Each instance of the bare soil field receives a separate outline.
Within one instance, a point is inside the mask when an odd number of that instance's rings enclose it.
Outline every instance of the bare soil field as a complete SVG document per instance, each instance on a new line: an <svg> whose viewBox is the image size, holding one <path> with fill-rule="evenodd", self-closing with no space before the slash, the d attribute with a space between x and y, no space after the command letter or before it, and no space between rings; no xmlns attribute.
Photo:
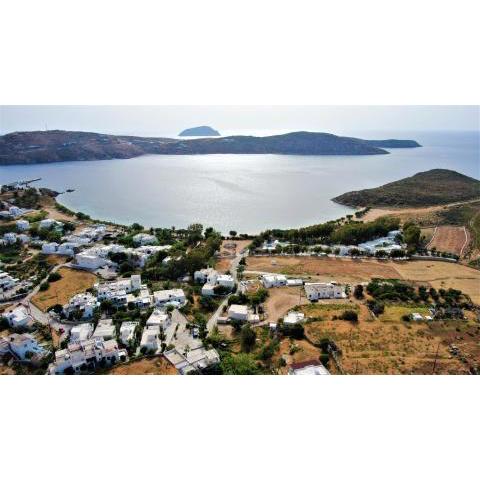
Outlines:
<svg viewBox="0 0 480 480"><path fill-rule="evenodd" d="M341 283L356 283L368 281L373 277L382 278L401 278L395 267L394 262L375 260L368 260L358 259L354 260L347 258L325 258L301 256L293 257L248 257L246 271L261 271L279 273L290 275L308 276L319 281L337 281ZM274 259L275 264L271 265Z"/></svg>
<svg viewBox="0 0 480 480"><path fill-rule="evenodd" d="M109 371L108 373L112 375L176 375L177 373L175 367L168 362L164 357L155 357L153 358L146 358L130 362L130 363L118 365Z"/></svg>
<svg viewBox="0 0 480 480"><path fill-rule="evenodd" d="M15 375L15 371L10 367L6 365L0 365L0 375Z"/></svg>
<svg viewBox="0 0 480 480"><path fill-rule="evenodd" d="M428 284L436 288L454 288L459 289L470 296L475 303L480 304L480 271L460 264L437 261L401 261L396 262L385 260L354 260L346 258L290 257L266 257L248 257L247 270L272 272L303 276L308 276L309 279L321 281L334 281L351 284L366 282L375 277L380 278L401 279ZM276 264L272 266L272 260L275 260Z"/></svg>
<svg viewBox="0 0 480 480"><path fill-rule="evenodd" d="M397 270L402 278L410 280L429 284L437 289L444 288L455 288L460 290L470 296L475 303L480 304L480 271L460 264L437 261L410 261L408 262L399 262L395 264Z"/></svg>
<svg viewBox="0 0 480 480"><path fill-rule="evenodd" d="M50 283L49 289L45 291L40 291L32 297L32 301L37 307L43 311L56 304L65 304L75 294L80 293L93 286L97 279L95 275L88 272L62 267L58 271L62 277L60 280Z"/></svg>
<svg viewBox="0 0 480 480"><path fill-rule="evenodd" d="M308 301L305 297L300 287L280 287L278 288L272 288L268 290L269 296L264 305L265 311L267 315L267 320L270 322L277 323L279 319L285 315L292 308L297 305L302 305L308 303Z"/></svg>
<svg viewBox="0 0 480 480"><path fill-rule="evenodd" d="M446 335L439 335L434 322L424 323L398 322L366 321L361 320L356 324L341 320L329 320L309 323L304 327L307 338L314 342L327 337L335 341L342 351L340 358L342 366L348 374L431 374L434 370L435 358L438 350L438 355L435 370L435 374L468 374L468 367L457 358L451 355L448 349L449 341ZM445 328L450 332L455 332L458 322L453 321ZM472 344L478 343L478 338L469 337Z"/></svg>
<svg viewBox="0 0 480 480"><path fill-rule="evenodd" d="M465 228L456 226L440 226L436 228L432 238L427 246L430 249L434 248L438 251L443 252L449 252L460 256L468 240Z"/></svg>
<svg viewBox="0 0 480 480"><path fill-rule="evenodd" d="M321 354L321 350L305 340L296 340L285 338L280 343L280 347L272 359L275 363L283 356L285 358L287 365L279 369L279 374L287 374L291 364L310 360L318 360Z"/></svg>

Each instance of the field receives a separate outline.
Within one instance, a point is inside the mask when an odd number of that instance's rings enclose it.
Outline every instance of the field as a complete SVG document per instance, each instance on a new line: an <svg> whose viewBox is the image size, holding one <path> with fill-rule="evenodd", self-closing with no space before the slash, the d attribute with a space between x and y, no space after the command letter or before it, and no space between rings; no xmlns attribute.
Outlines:
<svg viewBox="0 0 480 480"><path fill-rule="evenodd" d="M215 267L219 272L224 273L230 270L231 264L232 259L233 260L234 256L248 246L252 242L249 240L223 240L220 250L223 256L217 259ZM232 248L233 244L235 246Z"/></svg>
<svg viewBox="0 0 480 480"><path fill-rule="evenodd" d="M301 291L300 287L282 287L278 288L272 288L268 290L269 294L264 306L268 321L275 323L282 317L292 308L297 305L308 303L308 302L304 295L300 296Z"/></svg>
<svg viewBox="0 0 480 480"><path fill-rule="evenodd" d="M108 372L108 374L115 375L176 375L177 373L175 367L168 362L164 357L154 357L152 358L147 358L136 360L126 364L121 364L116 366Z"/></svg>
<svg viewBox="0 0 480 480"><path fill-rule="evenodd" d="M274 272L300 276L319 281L334 281L351 284L366 282L375 277L380 278L401 279L428 284L436 288L457 288L470 296L475 303L480 304L480 271L460 264L437 261L405 261L399 262L370 260L354 260L346 258L290 257L266 257L248 257L247 271L257 271ZM272 265L272 259L277 263Z"/></svg>
<svg viewBox="0 0 480 480"><path fill-rule="evenodd" d="M289 257L273 257L265 256L263 257L248 257L246 271L273 272L289 275L297 275L303 277L313 278L319 281L337 281L343 283L355 283L368 281L371 277L386 278L401 278L396 270L393 262L373 260L358 260L335 258L324 258L303 256ZM272 265L272 259L276 263Z"/></svg>
<svg viewBox="0 0 480 480"><path fill-rule="evenodd" d="M306 337L315 343L324 338L331 338L343 352L339 361L347 374L429 374L433 372L440 374L467 374L469 363L477 365L480 361L478 343L480 339L480 329L476 326L462 322L423 322L419 323L407 322L392 318L390 322L380 321L360 321L356 324L341 320L330 320L307 323L305 329ZM469 352L467 364L462 362L448 351L448 347L452 340L460 336L456 328L463 329L467 332L463 337L468 347L462 344L463 352ZM331 361L329 367L335 374L335 366Z"/></svg>
<svg viewBox="0 0 480 480"><path fill-rule="evenodd" d="M468 239L466 231L464 227L452 226L440 226L436 228L432 238L427 246L430 249L434 248L438 251L443 252L449 252L460 256L464 250Z"/></svg>
<svg viewBox="0 0 480 480"><path fill-rule="evenodd" d="M50 283L49 289L45 291L40 291L32 297L32 301L40 310L45 311L50 307L56 304L65 304L75 294L80 293L93 286L97 279L95 275L88 272L63 267L58 270L62 277L60 280Z"/></svg>
<svg viewBox="0 0 480 480"><path fill-rule="evenodd" d="M377 318L381 321L388 322L396 322L400 319L405 315L410 315L414 313L418 313L423 316L430 315L428 308L422 306L416 307L396 305L389 305L385 307L385 311Z"/></svg>

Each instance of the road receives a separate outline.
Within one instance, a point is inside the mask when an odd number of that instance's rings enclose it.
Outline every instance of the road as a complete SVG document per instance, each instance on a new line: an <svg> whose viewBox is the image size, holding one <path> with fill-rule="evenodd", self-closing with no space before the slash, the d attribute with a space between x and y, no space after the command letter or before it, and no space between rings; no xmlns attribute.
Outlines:
<svg viewBox="0 0 480 480"><path fill-rule="evenodd" d="M211 333L217 324L219 317L223 314L223 309L228 303L228 299L230 295L228 295L221 303L217 309L210 318L207 323L207 329L208 333ZM238 283L238 270L239 264L242 258L243 258L248 254L239 252L232 261L231 264L230 272L235 282Z"/></svg>

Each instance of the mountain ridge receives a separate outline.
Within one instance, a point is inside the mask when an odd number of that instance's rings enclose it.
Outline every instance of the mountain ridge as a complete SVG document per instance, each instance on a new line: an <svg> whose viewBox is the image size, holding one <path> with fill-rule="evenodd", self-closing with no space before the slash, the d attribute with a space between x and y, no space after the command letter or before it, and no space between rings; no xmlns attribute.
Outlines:
<svg viewBox="0 0 480 480"><path fill-rule="evenodd" d="M15 132L0 136L0 165L47 163L67 161L77 161L133 158L145 154L188 155L217 154L274 154L307 155L365 155L388 154L388 151L371 143L376 141L337 136L332 134L319 132L293 132L285 134L262 137L246 136L211 137L191 139L176 139L161 137L144 137L121 135L111 135L99 133L56 130L49 131ZM384 141L384 146L391 142L389 148L396 148L395 145L399 140Z"/></svg>

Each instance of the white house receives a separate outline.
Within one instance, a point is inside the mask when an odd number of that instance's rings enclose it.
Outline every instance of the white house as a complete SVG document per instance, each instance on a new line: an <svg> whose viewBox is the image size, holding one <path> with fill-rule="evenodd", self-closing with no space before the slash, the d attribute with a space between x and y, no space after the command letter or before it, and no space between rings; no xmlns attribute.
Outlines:
<svg viewBox="0 0 480 480"><path fill-rule="evenodd" d="M31 316L27 310L24 306L19 306L14 309L3 314L3 315L7 320L9 324L12 328L19 328L28 326L33 320Z"/></svg>
<svg viewBox="0 0 480 480"><path fill-rule="evenodd" d="M97 253L92 252L94 251L85 250L85 251L79 253L75 255L75 262L78 267L83 268L89 270L95 270L104 266L112 263L105 257L101 256Z"/></svg>
<svg viewBox="0 0 480 480"><path fill-rule="evenodd" d="M247 321L248 319L248 307L245 305L243 305L231 304L228 310L228 316L230 319L243 321Z"/></svg>
<svg viewBox="0 0 480 480"><path fill-rule="evenodd" d="M42 253L45 254L56 254L59 244L55 242L52 242L48 243L44 243L42 246Z"/></svg>
<svg viewBox="0 0 480 480"><path fill-rule="evenodd" d="M88 339L92 336L93 332L93 324L89 323L84 323L77 325L73 326L70 331L70 342L77 342L84 341Z"/></svg>
<svg viewBox="0 0 480 480"><path fill-rule="evenodd" d="M269 274L267 275L262 275L261 280L264 287L267 288L278 287L287 285L287 277L284 275Z"/></svg>
<svg viewBox="0 0 480 480"><path fill-rule="evenodd" d="M185 353L182 353L175 348L164 353L165 358L176 368L179 373L183 375L207 368L212 365L218 364L220 360L218 353L215 349L206 350L202 345Z"/></svg>
<svg viewBox="0 0 480 480"><path fill-rule="evenodd" d="M85 292L87 293L81 293L74 296L70 299L69 303L63 306L63 311L67 317L77 311L81 311L81 318L88 318L93 317L94 309L98 307L99 303L95 297L91 293Z"/></svg>
<svg viewBox="0 0 480 480"><path fill-rule="evenodd" d="M284 315L283 323L286 325L293 325L299 323L301 323L305 321L305 314L301 312L291 311L285 316Z"/></svg>
<svg viewBox="0 0 480 480"><path fill-rule="evenodd" d="M21 219L16 221L16 226L17 230L22 231L27 231L30 227L29 221L27 220Z"/></svg>
<svg viewBox="0 0 480 480"><path fill-rule="evenodd" d="M86 371L93 371L98 365L103 363L106 366L110 366L120 361L124 361L128 358L126 350L118 347L116 340L110 340L104 341L100 339L92 339L94 338L76 343L70 343L66 349L55 351L55 361L48 366L48 373L52 375L64 373L67 369L76 374Z"/></svg>
<svg viewBox="0 0 480 480"><path fill-rule="evenodd" d="M306 283L304 287L307 298L311 301L315 301L321 299L344 298L346 297L345 293L344 288L336 284L330 283Z"/></svg>
<svg viewBox="0 0 480 480"><path fill-rule="evenodd" d="M303 284L304 283L302 279L287 279L287 286L292 286L290 287L298 286L302 286Z"/></svg>
<svg viewBox="0 0 480 480"><path fill-rule="evenodd" d="M19 240L24 244L30 243L31 239L32 238L28 235L24 234L21 234L17 235L17 237L18 241Z"/></svg>
<svg viewBox="0 0 480 480"><path fill-rule="evenodd" d="M115 338L116 334L116 329L112 319L103 319L99 320L96 328L91 338L100 338L104 340L109 340Z"/></svg>
<svg viewBox="0 0 480 480"><path fill-rule="evenodd" d="M55 220L53 219L48 218L48 219L41 220L39 223L39 229L50 229L54 227L58 228L63 227L63 223Z"/></svg>
<svg viewBox="0 0 480 480"><path fill-rule="evenodd" d="M205 283L202 287L201 291L201 295L206 296L211 296L215 295L215 287L216 285L208 283Z"/></svg>
<svg viewBox="0 0 480 480"><path fill-rule="evenodd" d="M134 339L136 329L138 326L138 322L127 321L122 323L120 329L119 336L120 334L120 342L124 345L128 345L129 342Z"/></svg>
<svg viewBox="0 0 480 480"><path fill-rule="evenodd" d="M289 371L289 375L328 375L330 374L326 368L317 359L296 363L291 364Z"/></svg>
<svg viewBox="0 0 480 480"><path fill-rule="evenodd" d="M230 275L225 274L223 275L218 275L216 281L217 285L219 285L229 289L233 289L235 285L234 278Z"/></svg>
<svg viewBox="0 0 480 480"><path fill-rule="evenodd" d="M415 321L420 321L424 320L423 316L417 312L415 312L411 314L411 319Z"/></svg>
<svg viewBox="0 0 480 480"><path fill-rule="evenodd" d="M132 304L139 308L147 308L151 306L152 302L152 296L145 285L142 285L142 288L134 293L127 294L126 298L127 304Z"/></svg>
<svg viewBox="0 0 480 480"><path fill-rule="evenodd" d="M12 333L7 338L11 350L20 360L27 360L31 358L31 356L42 356L47 353L45 349L38 344L36 340L32 335L28 334L20 334Z"/></svg>
<svg viewBox="0 0 480 480"><path fill-rule="evenodd" d="M153 235L142 233L141 233L134 235L132 238L133 242L138 245L149 245L153 244L157 242L157 239L155 235Z"/></svg>
<svg viewBox="0 0 480 480"><path fill-rule="evenodd" d="M4 292L14 287L19 283L18 279L13 277L6 272L0 271L0 292Z"/></svg>
<svg viewBox="0 0 480 480"><path fill-rule="evenodd" d="M164 290L158 291L153 294L154 298L154 302L156 306L163 306L172 305L175 307L180 307L186 304L186 297L184 291L181 289L170 289L168 290Z"/></svg>
<svg viewBox="0 0 480 480"><path fill-rule="evenodd" d="M74 256L76 251L80 246L80 244L79 243L71 242L64 242L58 246L57 253L59 255L61 255Z"/></svg>
<svg viewBox="0 0 480 480"><path fill-rule="evenodd" d="M140 348L145 347L148 351L155 352L161 348L161 341L159 337L160 335L160 326L150 326L144 328L142 335L140 344Z"/></svg>
<svg viewBox="0 0 480 480"><path fill-rule="evenodd" d="M194 272L194 281L197 283L208 283L215 284L215 283L217 279L218 273L215 269L211 268L205 268Z"/></svg>
<svg viewBox="0 0 480 480"><path fill-rule="evenodd" d="M8 244L12 244L16 243L17 239L17 234L13 232L8 232L3 235L4 242Z"/></svg>
<svg viewBox="0 0 480 480"><path fill-rule="evenodd" d="M163 311L158 309L154 309L154 310L146 322L146 327L153 326L157 326L164 330L171 324L171 318L169 314Z"/></svg>
<svg viewBox="0 0 480 480"><path fill-rule="evenodd" d="M99 283L95 284L94 286L97 291L97 298L99 302L106 300L109 300L116 304L127 304L128 300L126 295L142 289L141 279L141 275L133 275L128 279L122 279L113 282Z"/></svg>

